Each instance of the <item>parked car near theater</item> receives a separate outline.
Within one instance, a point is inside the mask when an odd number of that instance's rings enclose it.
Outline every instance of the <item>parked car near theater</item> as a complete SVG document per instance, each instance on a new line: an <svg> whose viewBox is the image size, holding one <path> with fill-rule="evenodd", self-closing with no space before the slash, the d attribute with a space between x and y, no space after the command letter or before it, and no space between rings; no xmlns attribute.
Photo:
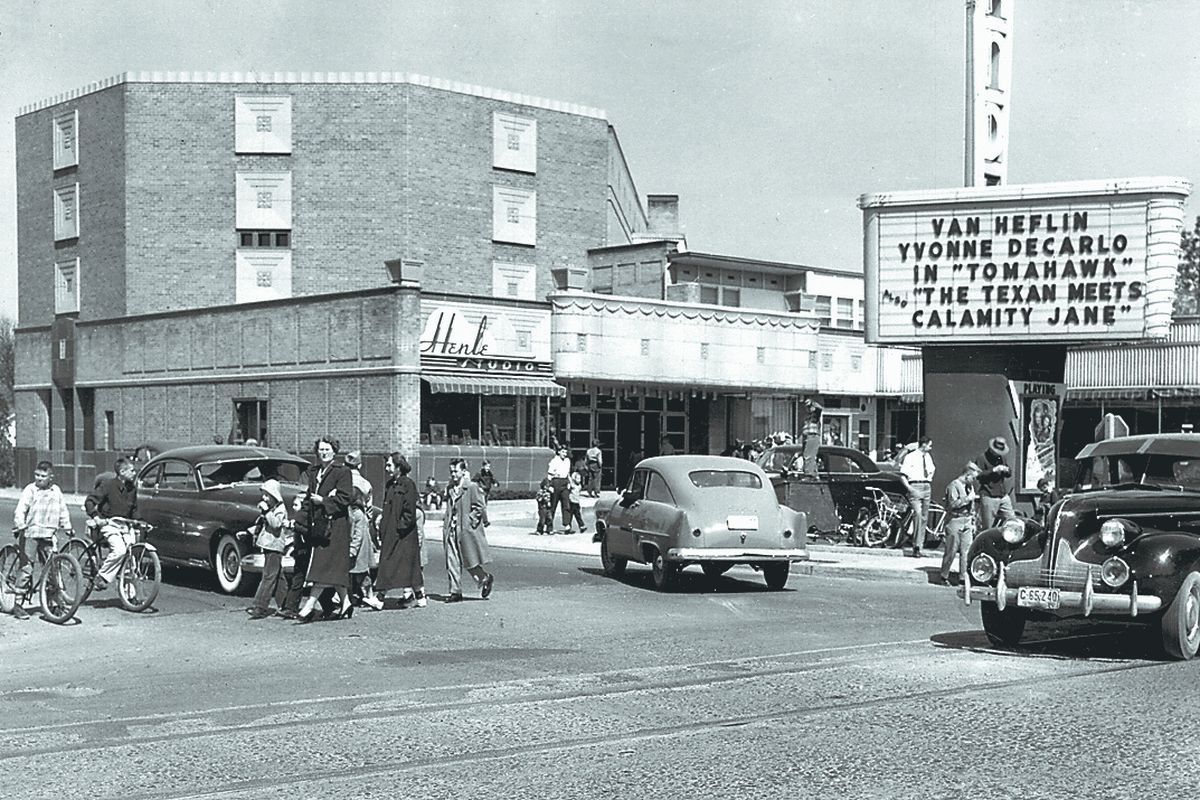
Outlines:
<svg viewBox="0 0 1200 800"><path fill-rule="evenodd" d="M969 602L979 601L984 629L992 643L1011 646L1019 642L1027 621L1071 617L1139 622L1158 627L1165 654L1178 659L1192 659L1200 648L1200 434L1150 434L1109 439L1085 446L1076 457L1076 474L1072 491L1049 510L1046 529L1031 520L1019 519L980 534L970 548L968 573L957 593Z"/></svg>
<svg viewBox="0 0 1200 800"><path fill-rule="evenodd" d="M257 519L262 483L270 477L280 481L286 503L290 506L296 495L305 490L304 476L311 463L305 459L273 448L236 445L202 445L167 450L153 457L139 470L138 516L154 526L145 538L155 546L164 564L202 567L212 571L221 590L228 593L246 592L253 580L242 566L243 557L252 552L253 544L247 531Z"/></svg>
<svg viewBox="0 0 1200 800"><path fill-rule="evenodd" d="M874 513L876 500L870 488L882 489L895 503L906 503L907 492L902 478L897 472L882 470L871 458L854 448L826 445L818 447L816 475L802 473L802 446L797 444L771 446L756 461L768 475L780 503L808 513L810 525L822 531L836 530L840 524L853 525L862 511Z"/></svg>
<svg viewBox="0 0 1200 800"><path fill-rule="evenodd" d="M655 587L664 591L673 588L682 569L697 563L709 577L718 577L735 564L745 563L762 572L769 588L783 589L787 582L790 562L807 559L805 514L780 505L765 473L755 462L730 457L677 455L644 459L636 465L627 487L616 500L604 499L595 504L597 539L601 544L601 559L605 574L615 577L624 573L628 562L650 564Z"/></svg>

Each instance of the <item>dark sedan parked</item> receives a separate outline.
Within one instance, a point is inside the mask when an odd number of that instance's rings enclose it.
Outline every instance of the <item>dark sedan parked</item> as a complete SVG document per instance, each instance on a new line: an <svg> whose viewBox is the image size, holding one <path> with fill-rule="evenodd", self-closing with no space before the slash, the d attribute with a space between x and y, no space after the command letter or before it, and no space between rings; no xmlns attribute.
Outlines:
<svg viewBox="0 0 1200 800"><path fill-rule="evenodd" d="M855 524L861 509L874 512L874 498L868 487L879 488L897 502L906 502L907 491L901 476L897 472L884 471L871 459L860 451L846 447L823 445L818 448L816 476L802 472L802 447L798 445L777 445L767 450L756 460L770 478L780 504L808 513L810 525L820 531L837 530L839 524Z"/></svg>
<svg viewBox="0 0 1200 800"><path fill-rule="evenodd" d="M1019 519L980 534L970 548L968 573L958 593L969 601L980 601L982 625L995 644L1016 645L1028 620L1076 617L1143 622L1158 627L1166 655L1191 660L1200 648L1200 434L1157 434L1114 438L1085 446L1076 457L1077 475L1072 493L1049 509L1046 529L1032 521Z"/></svg>
<svg viewBox="0 0 1200 800"><path fill-rule="evenodd" d="M228 593L245 592L252 580L242 569L242 558L253 550L249 536L244 533L257 519L262 482L273 477L281 483L285 501L290 506L295 496L305 489L304 476L311 462L281 450L235 445L206 445L172 449L156 455L139 470L138 516L155 526L146 539L156 546L160 559L167 564L197 566L212 570L221 589Z"/></svg>

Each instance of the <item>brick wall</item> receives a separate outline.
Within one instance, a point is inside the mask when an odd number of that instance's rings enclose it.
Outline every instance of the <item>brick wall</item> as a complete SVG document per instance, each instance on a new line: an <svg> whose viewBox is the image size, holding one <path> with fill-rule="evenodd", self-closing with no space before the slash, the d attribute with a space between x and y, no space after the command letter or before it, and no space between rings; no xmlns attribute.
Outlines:
<svg viewBox="0 0 1200 800"><path fill-rule="evenodd" d="M19 116L15 124L18 242L18 324L23 326L49 324L54 315L54 261L78 257L81 262L81 319L109 317L124 310L124 255L126 230L124 185L124 87L118 85L49 108ZM80 183L80 238L55 245L53 189ZM53 171L52 120L57 114L77 109L79 166Z"/></svg>

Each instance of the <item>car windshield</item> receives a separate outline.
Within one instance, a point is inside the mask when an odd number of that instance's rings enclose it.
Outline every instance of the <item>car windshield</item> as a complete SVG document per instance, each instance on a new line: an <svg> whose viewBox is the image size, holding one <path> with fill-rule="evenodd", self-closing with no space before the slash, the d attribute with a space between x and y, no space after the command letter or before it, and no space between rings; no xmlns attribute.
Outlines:
<svg viewBox="0 0 1200 800"><path fill-rule="evenodd" d="M1098 456L1077 460L1076 490L1098 489L1125 484L1136 484L1187 489L1200 491L1200 458L1162 454L1114 454L1105 456Z"/></svg>
<svg viewBox="0 0 1200 800"><path fill-rule="evenodd" d="M202 488L239 483L260 483L268 479L275 479L285 483L300 483L306 465L290 460L255 458L204 464L198 465L197 470L200 476Z"/></svg>
<svg viewBox="0 0 1200 800"><path fill-rule="evenodd" d="M798 459L802 462L802 450L790 449L771 448L760 455L756 462L764 471L779 473L798 468L792 463Z"/></svg>
<svg viewBox="0 0 1200 800"><path fill-rule="evenodd" d="M693 485L699 488L709 488L730 487L760 489L762 484L758 474L739 470L696 470L689 472L689 478Z"/></svg>

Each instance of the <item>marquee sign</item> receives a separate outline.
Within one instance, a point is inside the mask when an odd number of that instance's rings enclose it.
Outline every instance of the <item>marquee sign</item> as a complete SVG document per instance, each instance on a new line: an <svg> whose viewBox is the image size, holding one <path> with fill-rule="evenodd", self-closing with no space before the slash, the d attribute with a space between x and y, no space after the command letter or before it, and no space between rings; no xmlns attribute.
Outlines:
<svg viewBox="0 0 1200 800"><path fill-rule="evenodd" d="M864 264L866 283L866 331L868 342L905 344L1127 340L1165 337L1169 328L1183 222L1183 204L1191 188L1184 179L1164 178L994 187L865 195L858 202L864 213Z"/></svg>

